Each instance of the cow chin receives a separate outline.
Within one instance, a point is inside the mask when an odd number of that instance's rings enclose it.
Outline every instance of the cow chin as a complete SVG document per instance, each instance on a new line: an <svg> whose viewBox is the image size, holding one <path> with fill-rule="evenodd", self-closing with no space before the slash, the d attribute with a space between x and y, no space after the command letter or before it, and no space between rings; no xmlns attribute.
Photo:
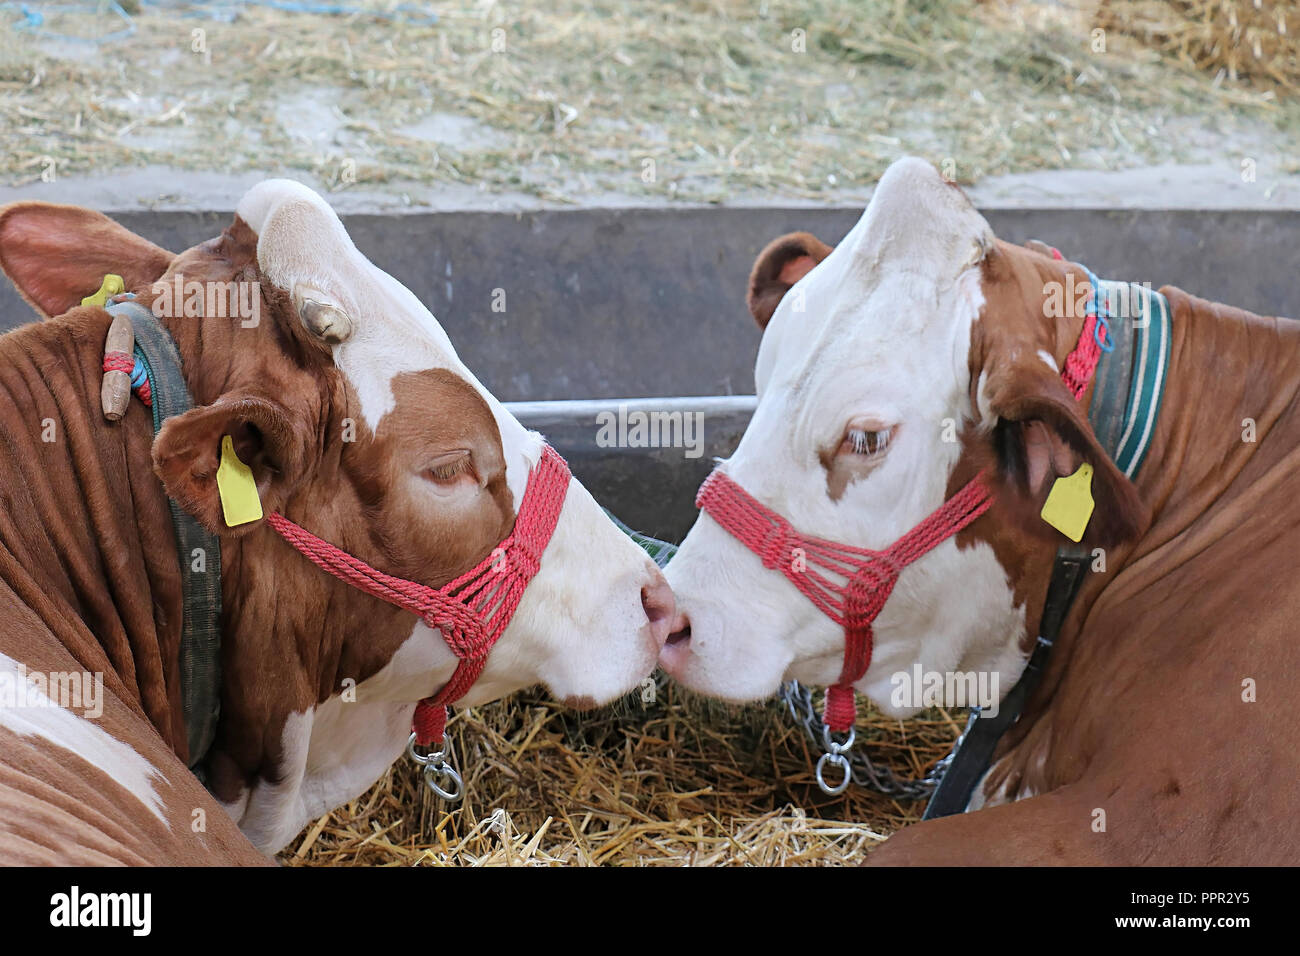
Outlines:
<svg viewBox="0 0 1300 956"><path fill-rule="evenodd" d="M647 589L664 587L661 574L646 554L612 524L582 485L573 480L553 536L543 556L540 569L525 592L514 618L489 657L485 671L466 701L477 704L541 682L557 699L585 707L606 703L634 689L653 672L672 615L671 602L658 621L652 621L642 598Z"/></svg>

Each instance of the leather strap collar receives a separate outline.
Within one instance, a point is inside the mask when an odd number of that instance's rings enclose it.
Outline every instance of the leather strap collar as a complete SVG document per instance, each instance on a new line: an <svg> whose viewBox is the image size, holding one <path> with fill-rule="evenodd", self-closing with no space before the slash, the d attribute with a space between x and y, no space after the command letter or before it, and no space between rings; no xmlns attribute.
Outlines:
<svg viewBox="0 0 1300 956"><path fill-rule="evenodd" d="M180 652L181 697L187 737L190 769L199 774L199 766L214 741L220 708L221 549L219 539L169 498L183 593L183 619ZM136 364L146 374L152 395L152 411L155 436L166 420L189 410L194 406L182 373L181 358L170 335L150 310L132 300L107 303L105 307L111 315L126 314L134 328Z"/></svg>

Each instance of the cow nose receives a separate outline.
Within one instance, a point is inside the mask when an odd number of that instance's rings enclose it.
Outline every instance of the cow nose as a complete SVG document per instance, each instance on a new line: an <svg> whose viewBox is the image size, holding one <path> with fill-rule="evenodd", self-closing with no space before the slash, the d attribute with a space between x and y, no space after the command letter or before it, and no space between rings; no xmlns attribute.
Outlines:
<svg viewBox="0 0 1300 956"><path fill-rule="evenodd" d="M677 614L674 626L667 638L666 643L675 646L688 644L691 638L691 628L689 619L683 611Z"/></svg>
<svg viewBox="0 0 1300 956"><path fill-rule="evenodd" d="M641 598L656 651L664 646L677 615L673 592L661 573L656 570L655 577L651 583L641 589Z"/></svg>
<svg viewBox="0 0 1300 956"><path fill-rule="evenodd" d="M691 627L690 620L684 612L677 611L665 641L660 651L659 665L671 676L678 677L690 654Z"/></svg>

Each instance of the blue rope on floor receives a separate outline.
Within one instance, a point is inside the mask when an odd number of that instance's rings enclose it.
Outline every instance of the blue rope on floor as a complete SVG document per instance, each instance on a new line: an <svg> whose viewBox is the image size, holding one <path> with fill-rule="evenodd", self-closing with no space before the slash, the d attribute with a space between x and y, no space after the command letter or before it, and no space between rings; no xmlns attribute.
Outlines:
<svg viewBox="0 0 1300 956"><path fill-rule="evenodd" d="M24 19L11 25L12 29L38 37L99 44L116 41L132 36L136 31L134 19L118 2L105 3L43 4L39 10L28 4L7 2L0 4L0 9L19 12ZM92 37L85 37L44 29L46 15L111 13L120 18L126 26L109 33Z"/></svg>
<svg viewBox="0 0 1300 956"><path fill-rule="evenodd" d="M136 34L135 19L115 0L101 2L42 4L39 9L33 4L14 2L0 2L0 10L17 13L23 18L8 25L11 29L41 38L93 43L99 45L118 41ZM423 4L402 3L388 9L377 9L360 6L304 0L168 0L141 0L141 7L174 10L188 16L200 16L231 21L241 8L262 7L284 12L323 16L363 17L418 26L436 24L439 16ZM105 13L112 14L124 22L125 26L109 33L87 37L51 30L46 27L47 17L68 14L96 15Z"/></svg>

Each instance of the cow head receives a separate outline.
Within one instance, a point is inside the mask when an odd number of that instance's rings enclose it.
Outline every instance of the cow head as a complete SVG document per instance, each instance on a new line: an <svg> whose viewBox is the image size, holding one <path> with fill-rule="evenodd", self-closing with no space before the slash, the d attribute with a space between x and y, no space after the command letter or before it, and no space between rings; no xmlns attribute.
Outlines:
<svg viewBox="0 0 1300 956"><path fill-rule="evenodd" d="M874 659L857 687L887 713L903 716L917 709L891 701L892 676L920 664L927 671L998 671L1004 693L1023 669L1026 635L1035 633L1054 550L1066 540L1038 517L1055 476L1072 474L1084 460L1096 468L1091 491L1098 504L1082 544L1104 549L1133 536L1147 518L1134 488L1106 456L1058 372L1083 328L1084 308L1056 318L1043 309L1050 283L1087 289L1087 273L1044 254L999 242L962 192L920 159L904 159L888 168L861 220L834 250L802 232L775 241L761 254L750 281L749 304L764 333L757 360L758 407L738 448L720 467L760 502L784 516L803 534L881 551L918 524L983 468L995 498L985 515L905 569L874 624ZM668 576L689 626L671 635L660 662L671 675L697 691L737 700L769 696L783 679L832 685L841 673L844 633L789 582L702 513L669 567Z"/></svg>
<svg viewBox="0 0 1300 956"><path fill-rule="evenodd" d="M224 523L215 477L224 437L252 470L265 513L276 511L384 572L438 588L487 558L510 530L543 440L517 422L462 364L441 326L414 295L358 252L335 213L318 195L297 183L276 180L257 185L239 202L234 220L221 236L174 257L88 210L37 204L10 207L0 218L0 263L35 307L68 323L84 318L75 304L98 287L104 273L119 273L173 333L196 408L167 421L153 444L154 468L169 496L221 537L223 550L223 691L221 726L208 762L209 785L259 848L277 850L313 817L358 795L403 751L415 703L445 684L457 661L440 636L408 614L357 591L314 567L260 521L231 528ZM539 682L568 702L587 707L625 693L652 672L672 614L672 595L652 562L608 520L586 490L574 479L538 572L465 703L477 704ZM123 425L144 428L149 416L139 408Z"/></svg>

